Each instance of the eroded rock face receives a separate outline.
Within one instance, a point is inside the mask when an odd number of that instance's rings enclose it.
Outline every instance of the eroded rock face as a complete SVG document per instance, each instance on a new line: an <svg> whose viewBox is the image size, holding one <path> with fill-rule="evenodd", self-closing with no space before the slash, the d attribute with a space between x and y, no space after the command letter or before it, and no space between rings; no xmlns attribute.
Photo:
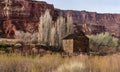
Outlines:
<svg viewBox="0 0 120 72"><path fill-rule="evenodd" d="M45 2L40 1L26 0L0 0L0 37L11 38L15 38L15 32L19 30L19 31L30 32L28 33L33 33L38 31L38 25L40 21L40 17L45 14L45 12L48 8L50 13L50 14L52 17L53 22L56 22L57 18L61 15L62 12L63 16L63 17L67 17L67 15L71 15L73 18L74 23L77 23L78 27L83 29L82 30L87 34L95 34L103 32L107 32L105 31L112 33L114 36L119 37L120 37L120 14L99 14L95 12L77 11L66 11L57 9L56 10L52 4L48 4Z"/></svg>
<svg viewBox="0 0 120 72"><path fill-rule="evenodd" d="M68 15L66 14L71 14L73 18L73 21L79 25L77 26L82 26L83 31L87 34L96 34L102 32L107 32L105 31L112 33L113 36L120 37L120 14L111 14L105 13L107 14L101 14L94 12L80 11L71 11L65 10L67 11L62 11L64 16Z"/></svg>
<svg viewBox="0 0 120 72"><path fill-rule="evenodd" d="M56 20L59 13L59 11L58 10L54 10L54 9L53 5L49 4L48 4L45 2L41 2L29 0L0 0L0 37L11 38L15 38L15 31L20 30L25 32L29 32L32 33L38 31L38 24L40 20L40 16L43 15L44 15L45 11L48 9L49 9L50 15L51 15L53 20Z"/></svg>

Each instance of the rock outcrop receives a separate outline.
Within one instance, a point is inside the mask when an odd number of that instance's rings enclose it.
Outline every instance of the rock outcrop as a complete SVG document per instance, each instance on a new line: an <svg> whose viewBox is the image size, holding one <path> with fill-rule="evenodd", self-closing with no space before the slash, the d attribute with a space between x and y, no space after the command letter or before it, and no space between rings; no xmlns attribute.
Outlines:
<svg viewBox="0 0 120 72"><path fill-rule="evenodd" d="M40 2L32 0L0 0L0 37L11 38L15 38L15 31L21 30L20 31L28 32L32 33L38 31L38 24L40 20L41 15L45 15L44 14L47 9L49 9L50 15L52 16L52 20L55 21L57 18L59 14L59 12L56 8L55 10L54 7L52 4L48 4L45 2L40 1L42 2Z"/></svg>
<svg viewBox="0 0 120 72"><path fill-rule="evenodd" d="M113 36L120 37L120 14L110 14L108 13L102 14L94 12L81 11L77 11L67 10L66 11L62 11L64 16L66 16L68 14L72 15L73 19L74 22L78 24L78 26L82 26L83 30L86 34L96 34L102 32L110 32Z"/></svg>
<svg viewBox="0 0 120 72"><path fill-rule="evenodd" d="M22 31L26 32L33 33L38 31L38 26L40 22L40 17L46 13L44 12L48 9L52 18L53 23L55 23L60 15L62 15L65 19L69 15L73 17L74 24L75 22L79 28L83 28L81 29L87 34L95 34L103 32L107 32L105 31L112 33L113 36L120 37L120 14L107 14L109 13L104 14L100 14L95 12L77 11L67 10L63 10L55 9L53 5L51 4L47 4L47 3L42 1L26 0L0 0L0 37L10 38L14 38L16 37L15 34L16 31Z"/></svg>

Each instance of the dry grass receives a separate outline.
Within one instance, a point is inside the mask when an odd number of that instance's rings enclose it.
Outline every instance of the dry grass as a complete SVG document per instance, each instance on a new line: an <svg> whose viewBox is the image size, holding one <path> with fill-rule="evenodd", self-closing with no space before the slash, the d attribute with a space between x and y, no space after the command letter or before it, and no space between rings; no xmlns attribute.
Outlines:
<svg viewBox="0 0 120 72"><path fill-rule="evenodd" d="M12 54L8 55L4 54L6 55L0 55L0 72L52 72L52 70L56 68L59 64L63 64L60 62L62 62L62 58L58 58L60 57L58 55L52 56L54 55L47 55L43 57L31 57L33 56L29 57L24 57L16 54Z"/></svg>
<svg viewBox="0 0 120 72"><path fill-rule="evenodd" d="M82 55L70 57L71 58L67 57L64 58L58 54L49 55L49 54L46 55L42 57L37 56L35 57L24 57L17 54L13 54L5 55L7 54L3 54L1 55L0 56L0 72L120 72L120 63L119 58L120 60L120 55L117 54L108 56L88 56Z"/></svg>

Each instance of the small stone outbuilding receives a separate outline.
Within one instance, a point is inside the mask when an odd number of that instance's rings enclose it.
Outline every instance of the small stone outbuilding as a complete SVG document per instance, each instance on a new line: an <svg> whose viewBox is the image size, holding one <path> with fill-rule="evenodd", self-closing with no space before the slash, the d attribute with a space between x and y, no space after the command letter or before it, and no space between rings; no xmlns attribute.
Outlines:
<svg viewBox="0 0 120 72"><path fill-rule="evenodd" d="M89 53L89 38L85 36L86 35L82 32L78 33L80 34L70 34L64 37L62 41L62 45L63 49L66 53Z"/></svg>

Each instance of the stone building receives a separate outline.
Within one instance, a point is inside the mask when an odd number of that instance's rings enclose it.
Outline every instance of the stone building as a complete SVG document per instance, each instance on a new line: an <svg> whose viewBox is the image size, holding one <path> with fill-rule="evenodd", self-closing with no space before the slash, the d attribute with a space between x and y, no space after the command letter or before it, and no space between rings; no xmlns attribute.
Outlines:
<svg viewBox="0 0 120 72"><path fill-rule="evenodd" d="M62 41L62 45L63 49L66 53L89 53L89 40L85 35L83 32L78 33L80 34L70 34L64 37Z"/></svg>

